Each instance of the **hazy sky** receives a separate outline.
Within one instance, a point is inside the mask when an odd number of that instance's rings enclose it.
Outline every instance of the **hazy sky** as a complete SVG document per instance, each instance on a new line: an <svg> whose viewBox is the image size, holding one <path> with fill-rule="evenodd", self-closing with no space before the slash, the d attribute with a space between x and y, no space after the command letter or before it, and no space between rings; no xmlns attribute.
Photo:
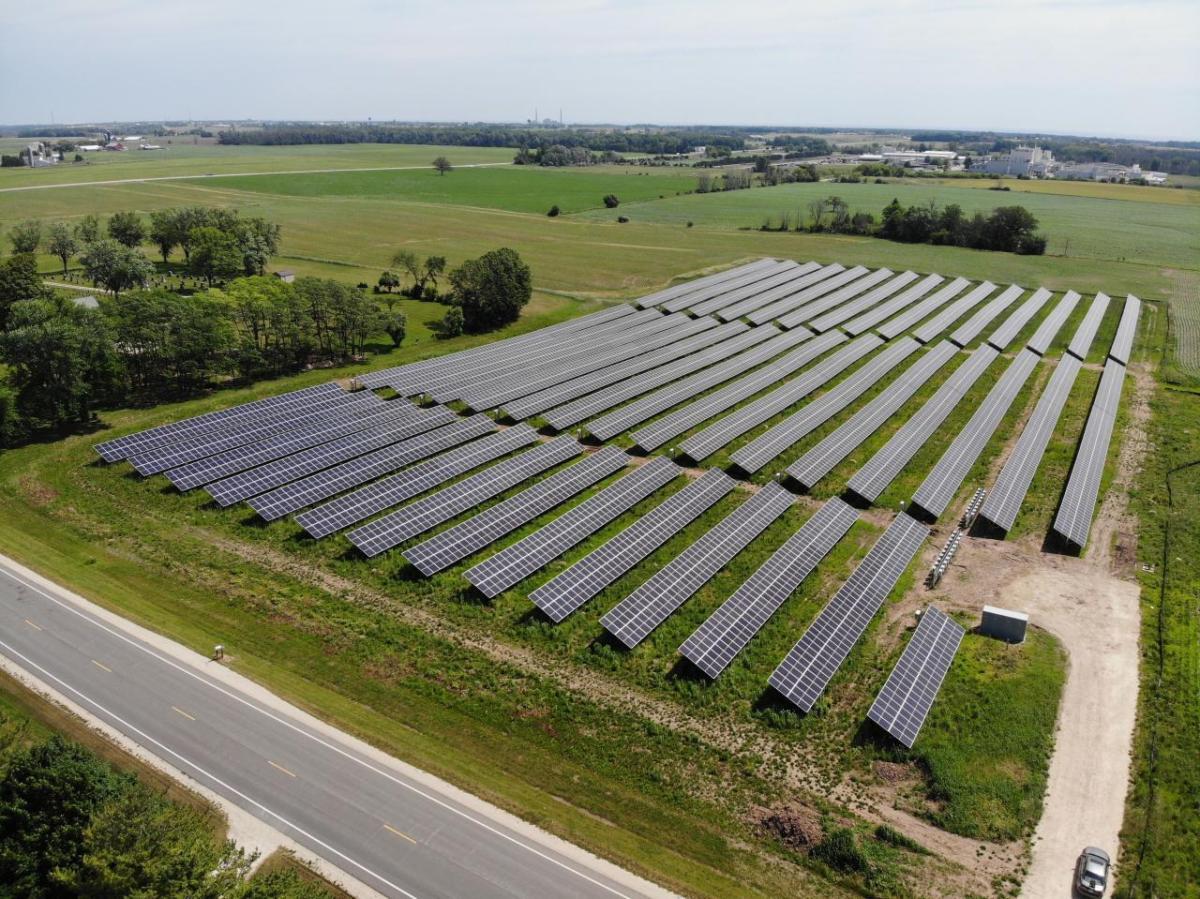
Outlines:
<svg viewBox="0 0 1200 899"><path fill-rule="evenodd" d="M864 125L1043 131L1200 140L1200 3L1195 0L929 0L824 0L818 3L777 0L508 0L192 0L44 0L0 4L0 123L178 118L293 118L515 121L562 112L568 122Z"/></svg>

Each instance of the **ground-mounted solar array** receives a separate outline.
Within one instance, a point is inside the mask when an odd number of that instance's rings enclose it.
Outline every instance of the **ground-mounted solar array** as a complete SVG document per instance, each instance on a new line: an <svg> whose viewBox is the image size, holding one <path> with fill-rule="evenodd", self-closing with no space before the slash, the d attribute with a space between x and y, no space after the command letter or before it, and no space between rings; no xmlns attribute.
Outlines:
<svg viewBox="0 0 1200 899"><path fill-rule="evenodd" d="M164 475L178 491L202 489L222 508L244 502L267 523L289 518L309 540L339 540L367 559L390 553L423 575L455 577L488 599L517 587L543 622L558 623L634 577L614 606L596 610L599 624L614 642L633 652L723 572L782 517L811 513L683 642L678 653L709 679L720 676L851 530L864 516L842 497L818 503L797 496L852 462L843 487L858 506L873 504L929 443L945 449L912 496L911 511L892 516L886 529L770 677L768 684L803 711L811 709L921 547L928 530L915 515L942 516L954 503L967 477L1040 365L1054 368L982 508L981 516L1004 531L1012 526L1110 303L1101 293L1082 309L1080 294L866 266L765 259L687 282L556 325L464 351L286 393L99 443L96 449L106 462L128 461L141 476ZM1140 302L1127 298L1053 528L1076 547L1086 542L1137 328ZM871 709L870 718L907 746L915 739L953 656L955 622L931 606ZM683 534L689 540L651 572L646 561ZM1069 346L1056 357L1052 347L1069 320L1077 323ZM880 431L878 449L860 466L851 457ZM944 426L955 411L967 423L948 435Z"/></svg>

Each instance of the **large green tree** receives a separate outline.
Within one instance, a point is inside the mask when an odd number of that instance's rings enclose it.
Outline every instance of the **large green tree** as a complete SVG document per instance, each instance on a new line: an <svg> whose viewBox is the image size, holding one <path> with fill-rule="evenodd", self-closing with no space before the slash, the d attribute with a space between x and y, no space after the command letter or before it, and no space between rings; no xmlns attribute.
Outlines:
<svg viewBox="0 0 1200 899"><path fill-rule="evenodd" d="M38 272L36 258L31 254L18 254L0 262L0 332L7 330L9 311L12 305L20 301L47 297L50 293Z"/></svg>
<svg viewBox="0 0 1200 899"><path fill-rule="evenodd" d="M520 258L516 251L509 248L502 248L487 253L477 259L469 260L451 272L449 277L453 290L453 302L462 309L465 330L476 333L492 330L517 320L521 310L529 301L532 291L531 270Z"/></svg>
<svg viewBox="0 0 1200 899"><path fill-rule="evenodd" d="M143 220L135 211L120 211L115 213L110 217L107 228L109 236L126 247L135 248L146 240L146 229Z"/></svg>
<svg viewBox="0 0 1200 899"><path fill-rule="evenodd" d="M217 281L225 281L234 278L242 271L243 256L236 237L232 234L213 226L204 226L192 229L189 233L190 255L188 261L189 270L198 277L202 277L210 287Z"/></svg>
<svg viewBox="0 0 1200 899"><path fill-rule="evenodd" d="M83 244L90 244L100 239L100 222L98 217L94 214L85 214L75 226L75 235Z"/></svg>
<svg viewBox="0 0 1200 899"><path fill-rule="evenodd" d="M153 265L137 250L124 246L113 240L97 240L86 247L80 258L89 279L96 285L105 288L118 297L122 291L145 285L153 271Z"/></svg>
<svg viewBox="0 0 1200 899"><path fill-rule="evenodd" d="M36 220L27 220L14 225L8 235L13 248L13 252L17 254L31 254L36 253L40 245L42 237L42 224Z"/></svg>
<svg viewBox="0 0 1200 899"><path fill-rule="evenodd" d="M68 273L70 260L79 250L79 243L74 236L69 226L62 222L56 222L51 227L49 233L49 239L47 248L49 252L58 257L62 263L64 277Z"/></svg>

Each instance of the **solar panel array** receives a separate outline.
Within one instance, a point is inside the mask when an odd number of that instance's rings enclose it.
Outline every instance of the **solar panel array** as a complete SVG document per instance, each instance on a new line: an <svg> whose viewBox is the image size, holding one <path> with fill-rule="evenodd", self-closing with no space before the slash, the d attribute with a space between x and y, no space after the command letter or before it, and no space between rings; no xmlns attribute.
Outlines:
<svg viewBox="0 0 1200 899"><path fill-rule="evenodd" d="M964 347L980 335L984 329L1023 293L1023 288L1016 285L1011 285L975 312L970 318L950 335L949 339L958 346ZM1000 345L996 348L1004 350Z"/></svg>
<svg viewBox="0 0 1200 899"><path fill-rule="evenodd" d="M793 263L790 269L750 285L725 292L689 307L689 313L698 316L712 314L736 304L768 294L772 296L777 289L789 289L797 282L822 268L818 263L810 261L801 265ZM738 316L727 318L720 316L724 321L732 320Z"/></svg>
<svg viewBox="0 0 1200 899"><path fill-rule="evenodd" d="M876 270L836 291L811 301L779 317L776 323L781 327L788 329L810 321L825 312L838 307L894 275L891 270L885 268Z"/></svg>
<svg viewBox="0 0 1200 899"><path fill-rule="evenodd" d="M681 645L680 652L711 678L719 676L848 531L858 517L856 511L840 499L835 498L828 501L788 540L720 607Z"/></svg>
<svg viewBox="0 0 1200 899"><path fill-rule="evenodd" d="M957 652L965 633L960 625L942 611L931 605L924 612L911 639L870 708L867 717L909 749L913 746Z"/></svg>
<svg viewBox="0 0 1200 899"><path fill-rule="evenodd" d="M711 285L735 279L751 271L777 264L777 260L764 258L747 264L696 279L644 296L635 302L644 309L658 306L675 297L694 292Z"/></svg>
<svg viewBox="0 0 1200 899"><path fill-rule="evenodd" d="M714 387L745 373L812 337L811 332L799 328L787 333L773 333L774 329L751 329L749 334L767 338L764 343L748 351L743 352L724 362L662 387L643 397L595 420L588 425L588 431L599 440L608 439Z"/></svg>
<svg viewBox="0 0 1200 899"><path fill-rule="evenodd" d="M798 267L797 263L787 260L777 262L773 265L761 267L735 278L673 298L663 303L661 308L668 312L682 311L704 301L745 287L770 281L773 282L778 276L788 274Z"/></svg>
<svg viewBox="0 0 1200 899"><path fill-rule="evenodd" d="M373 557L470 509L578 455L583 447L572 438L564 436L509 458L356 529L347 534L348 539L367 557Z"/></svg>
<svg viewBox="0 0 1200 899"><path fill-rule="evenodd" d="M771 321L816 299L850 284L868 274L869 270L862 266L854 266L817 282L801 291L787 295L767 305L754 310L745 316L752 324L761 325Z"/></svg>
<svg viewBox="0 0 1200 899"><path fill-rule="evenodd" d="M426 576L430 576L482 549L623 468L630 462L629 456L616 447L608 446L534 484L523 491L496 504L466 520L404 551L403 556Z"/></svg>
<svg viewBox="0 0 1200 899"><path fill-rule="evenodd" d="M810 287L845 271L844 266L834 263L808 273L799 278L719 309L715 313L717 317L725 321L731 321L747 316L751 313L770 304L790 298Z"/></svg>
<svg viewBox="0 0 1200 899"><path fill-rule="evenodd" d="M1005 322L988 337L988 343L1002 351L1006 350L1019 333L1045 304L1052 294L1044 288L1038 288L1016 311L1009 315ZM1051 332L1051 338L1055 332Z"/></svg>
<svg viewBox="0 0 1200 899"><path fill-rule="evenodd" d="M928 536L928 529L907 514L900 514L881 537L837 593L817 617L769 678L770 685L796 706L807 712L811 710L840 666L861 636Z"/></svg>
<svg viewBox="0 0 1200 899"><path fill-rule="evenodd" d="M920 344L911 338L905 337L886 348L828 391L737 450L731 456L732 461L748 474L756 472L848 406L920 348Z"/></svg>
<svg viewBox="0 0 1200 899"><path fill-rule="evenodd" d="M846 322L865 310L876 308L880 303L917 279L918 275L910 270L898 275L860 297L836 307L812 319L809 325L810 329L821 333Z"/></svg>
<svg viewBox="0 0 1200 899"><path fill-rule="evenodd" d="M434 488L477 467L537 441L537 433L527 425L522 424L479 439L422 462L386 478L369 484L298 515L296 520L310 536L319 539L365 519L376 513Z"/></svg>
<svg viewBox="0 0 1200 899"><path fill-rule="evenodd" d="M1082 322L1068 347L1067 351L1082 361L1086 361L1087 354L1107 310L1110 300L1108 296L1102 293L1097 293Z"/></svg>
<svg viewBox="0 0 1200 899"><path fill-rule="evenodd" d="M464 575L480 592L491 598L522 580L622 514L682 473L682 469L666 458L658 457L638 468L528 536L504 549L468 570Z"/></svg>
<svg viewBox="0 0 1200 899"><path fill-rule="evenodd" d="M1118 409L1126 368L1118 361L1110 358L1104 368L1099 387L1092 404L1075 459L1052 529L1075 546L1083 548L1087 541Z"/></svg>
<svg viewBox="0 0 1200 899"><path fill-rule="evenodd" d="M899 376L895 382L787 468L788 475L806 489L810 489L873 433L905 403L939 370L960 351L948 341L942 341L927 352Z"/></svg>
<svg viewBox="0 0 1200 899"><path fill-rule="evenodd" d="M1046 354L1054 338L1073 312L1081 297L1076 291L1068 290L1050 314L1042 322L1026 346L1043 357Z"/></svg>
<svg viewBox="0 0 1200 899"><path fill-rule="evenodd" d="M1123 365L1128 365L1133 346L1141 305L1140 301L1136 297L1128 295L1116 333L1108 356Z"/></svg>
<svg viewBox="0 0 1200 899"><path fill-rule="evenodd" d="M939 516L943 513L1025 383L1036 367L1040 357L1028 350L1022 350L997 381L973 416L955 438L913 496L913 502L932 515Z"/></svg>
<svg viewBox="0 0 1200 899"><path fill-rule="evenodd" d="M955 408L987 368L1000 354L990 346L976 348L970 355L911 418L902 425L882 448L848 480L848 487L861 498L874 502Z"/></svg>
<svg viewBox="0 0 1200 899"><path fill-rule="evenodd" d="M793 494L772 481L756 492L601 618L601 623L611 635L628 648L634 648L792 505Z"/></svg>
<svg viewBox="0 0 1200 899"><path fill-rule="evenodd" d="M867 334L852 341L836 353L799 376L789 381L686 439L680 445L680 449L694 460L702 460L756 426L761 424L803 398L882 345L884 340L873 334ZM823 338L819 337L808 343L807 348L811 348ZM840 332L827 332L832 335Z"/></svg>
<svg viewBox="0 0 1200 899"><path fill-rule="evenodd" d="M970 282L964 278L958 277L929 297L922 300L889 320L885 316L884 323L876 330L886 338L891 339L906 332L952 300L966 288ZM848 324L847 330L854 334L867 330L875 325L867 317L871 313L867 313ZM860 328L860 323L866 326Z"/></svg>
<svg viewBox="0 0 1200 899"><path fill-rule="evenodd" d="M848 333L855 336L867 331L913 305L940 284L945 279L940 275L933 273L928 275L916 284L894 297L878 305L863 308L866 310L853 317L841 327Z"/></svg>
<svg viewBox="0 0 1200 899"><path fill-rule="evenodd" d="M996 285L986 281L978 285L964 296L955 300L922 324L912 332L914 337L924 343L930 342L941 334L963 315L980 303L985 298L996 290ZM880 332L886 334L881 327Z"/></svg>
<svg viewBox="0 0 1200 899"><path fill-rule="evenodd" d="M734 489L735 483L728 475L716 470L709 471L640 517L635 522L561 573L529 594L529 599L553 621L560 622L594 596L627 572Z"/></svg>

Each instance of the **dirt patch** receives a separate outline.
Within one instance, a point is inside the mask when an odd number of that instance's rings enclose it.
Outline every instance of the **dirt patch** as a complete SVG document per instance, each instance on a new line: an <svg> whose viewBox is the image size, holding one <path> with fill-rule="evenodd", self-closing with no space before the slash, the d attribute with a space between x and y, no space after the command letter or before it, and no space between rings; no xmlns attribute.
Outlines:
<svg viewBox="0 0 1200 899"><path fill-rule="evenodd" d="M896 784L913 782L921 779L921 773L914 764L890 762L880 760L873 763L874 773L883 783Z"/></svg>
<svg viewBox="0 0 1200 899"><path fill-rule="evenodd" d="M819 817L813 810L801 805L790 804L769 809L760 807L753 810L750 817L755 828L772 837L788 848L799 851L807 850L821 841L823 834Z"/></svg>
<svg viewBox="0 0 1200 899"><path fill-rule="evenodd" d="M59 493L35 477L31 476L26 476L21 478L19 482L22 495L28 498L30 504L36 507L46 507L59 498Z"/></svg>

